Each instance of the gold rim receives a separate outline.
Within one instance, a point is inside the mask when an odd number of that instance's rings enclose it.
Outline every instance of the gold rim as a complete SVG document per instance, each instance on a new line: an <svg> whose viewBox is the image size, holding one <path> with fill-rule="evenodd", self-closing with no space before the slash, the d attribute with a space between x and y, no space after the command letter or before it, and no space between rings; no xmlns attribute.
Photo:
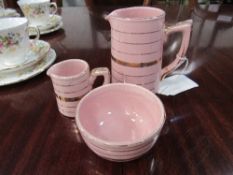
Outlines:
<svg viewBox="0 0 233 175"><path fill-rule="evenodd" d="M161 58L158 60L153 61L145 63L131 63L119 60L120 59L116 59L116 58L112 56L112 60L118 64L129 67L135 67L133 68L138 67L148 67L156 64L160 62L161 60Z"/></svg>

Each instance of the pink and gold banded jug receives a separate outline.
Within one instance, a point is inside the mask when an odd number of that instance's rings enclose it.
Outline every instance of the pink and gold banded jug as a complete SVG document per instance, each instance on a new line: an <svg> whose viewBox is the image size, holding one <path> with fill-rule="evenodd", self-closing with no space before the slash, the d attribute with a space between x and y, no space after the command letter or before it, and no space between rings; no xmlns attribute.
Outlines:
<svg viewBox="0 0 233 175"><path fill-rule="evenodd" d="M111 65L112 81L113 83L120 82L125 82L140 85L154 92L158 91L160 79L176 69L180 64L182 62L187 50L189 44L192 22L192 20L187 20L176 24L165 29L165 12L159 8L151 7L131 7L129 8L124 8L115 10L105 17L110 23L111 27ZM174 60L166 67L162 68L162 63L163 45L168 35L175 32L182 32L182 40L180 48Z"/></svg>

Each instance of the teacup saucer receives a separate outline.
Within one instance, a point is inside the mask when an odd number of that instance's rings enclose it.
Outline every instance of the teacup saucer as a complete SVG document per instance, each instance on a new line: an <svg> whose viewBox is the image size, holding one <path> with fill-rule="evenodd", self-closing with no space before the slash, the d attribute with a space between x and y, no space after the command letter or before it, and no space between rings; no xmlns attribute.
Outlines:
<svg viewBox="0 0 233 175"><path fill-rule="evenodd" d="M41 36L42 35L54 32L62 28L63 26L63 22L61 21L58 25L53 28L42 31L40 31Z"/></svg>
<svg viewBox="0 0 233 175"><path fill-rule="evenodd" d="M47 42L40 40L30 40L30 46L29 50L26 54L24 59L25 61L25 62L19 65L9 66L4 65L0 65L0 73L4 73L16 72L20 70L24 69L31 66L36 63L42 59L46 56L50 49L50 44Z"/></svg>
<svg viewBox="0 0 233 175"><path fill-rule="evenodd" d="M39 28L40 32L41 35L53 32L57 30L58 30L63 27L62 17L58 15L50 15L49 21L43 25L38 25L37 27ZM30 31L30 35L35 35L36 33L34 31Z"/></svg>
<svg viewBox="0 0 233 175"><path fill-rule="evenodd" d="M56 57L56 52L52 49L50 49L47 55L41 60L36 64L16 72L13 72L8 74L2 75L4 74L0 74L0 86L3 86L18 83L29 79L36 76L37 75L41 73L45 70L55 61Z"/></svg>
<svg viewBox="0 0 233 175"><path fill-rule="evenodd" d="M0 14L0 18L5 17L18 17L21 15L18 13L17 12L15 9L7 8L5 10L4 8L3 14Z"/></svg>

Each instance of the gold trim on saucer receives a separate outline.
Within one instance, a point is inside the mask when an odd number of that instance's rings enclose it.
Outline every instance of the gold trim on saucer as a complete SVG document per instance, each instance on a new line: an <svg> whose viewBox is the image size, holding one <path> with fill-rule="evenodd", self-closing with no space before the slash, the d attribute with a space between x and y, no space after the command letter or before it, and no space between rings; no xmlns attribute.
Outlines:
<svg viewBox="0 0 233 175"><path fill-rule="evenodd" d="M148 67L156 64L162 60L161 57L159 60L155 60L150 62L144 63L131 63L127 62L117 59L116 58L112 56L112 60L118 64L129 67Z"/></svg>

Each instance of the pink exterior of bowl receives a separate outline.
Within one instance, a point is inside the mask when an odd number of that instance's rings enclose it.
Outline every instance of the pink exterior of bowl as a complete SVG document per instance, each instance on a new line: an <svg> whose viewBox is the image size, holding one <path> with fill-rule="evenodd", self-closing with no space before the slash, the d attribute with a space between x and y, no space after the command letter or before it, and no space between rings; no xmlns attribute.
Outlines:
<svg viewBox="0 0 233 175"><path fill-rule="evenodd" d="M80 102L77 109L76 120L77 125L80 131L83 138L88 138L88 140L96 145L104 145L110 148L112 147L117 149L123 146L128 146L132 147L137 146L152 139L158 135L165 121L165 113L164 108L160 100L154 94L147 90L141 87L135 85L129 84L110 84L96 89L86 95ZM135 124L132 117L132 119L125 117L116 118L115 115L121 116L121 113L119 113L123 108L129 110L129 116L136 117L136 122ZM134 138L129 132L130 130L134 130L135 134L140 134ZM104 126L102 120L106 122ZM121 99L124 95L125 99ZM130 111L131 107L134 111ZM107 141L104 137L108 138ZM128 115L126 112L124 115ZM141 118L141 115L145 117ZM144 110L143 106L146 108ZM146 106L143 105L147 104ZM122 123L123 125L119 124Z"/></svg>
<svg viewBox="0 0 233 175"><path fill-rule="evenodd" d="M97 147L88 142L86 142L87 146L95 153L101 157L108 160L119 162L124 162L129 160L133 160L138 158L147 152L152 148L156 141L155 139L155 141L148 143L150 144L145 145L141 148L140 149L136 149L129 151L111 151L100 148Z"/></svg>
<svg viewBox="0 0 233 175"><path fill-rule="evenodd" d="M155 142L158 138L160 134L160 132L153 137L151 137L151 139L146 140L137 144L138 145L130 145L114 147L112 146L101 144L98 143L94 141L93 143L93 140L88 138L88 137L83 136L85 142L86 142L94 146L95 147L99 148L108 152L119 152L120 154L126 152L126 153L135 151L136 150L142 150L143 148L144 147Z"/></svg>

